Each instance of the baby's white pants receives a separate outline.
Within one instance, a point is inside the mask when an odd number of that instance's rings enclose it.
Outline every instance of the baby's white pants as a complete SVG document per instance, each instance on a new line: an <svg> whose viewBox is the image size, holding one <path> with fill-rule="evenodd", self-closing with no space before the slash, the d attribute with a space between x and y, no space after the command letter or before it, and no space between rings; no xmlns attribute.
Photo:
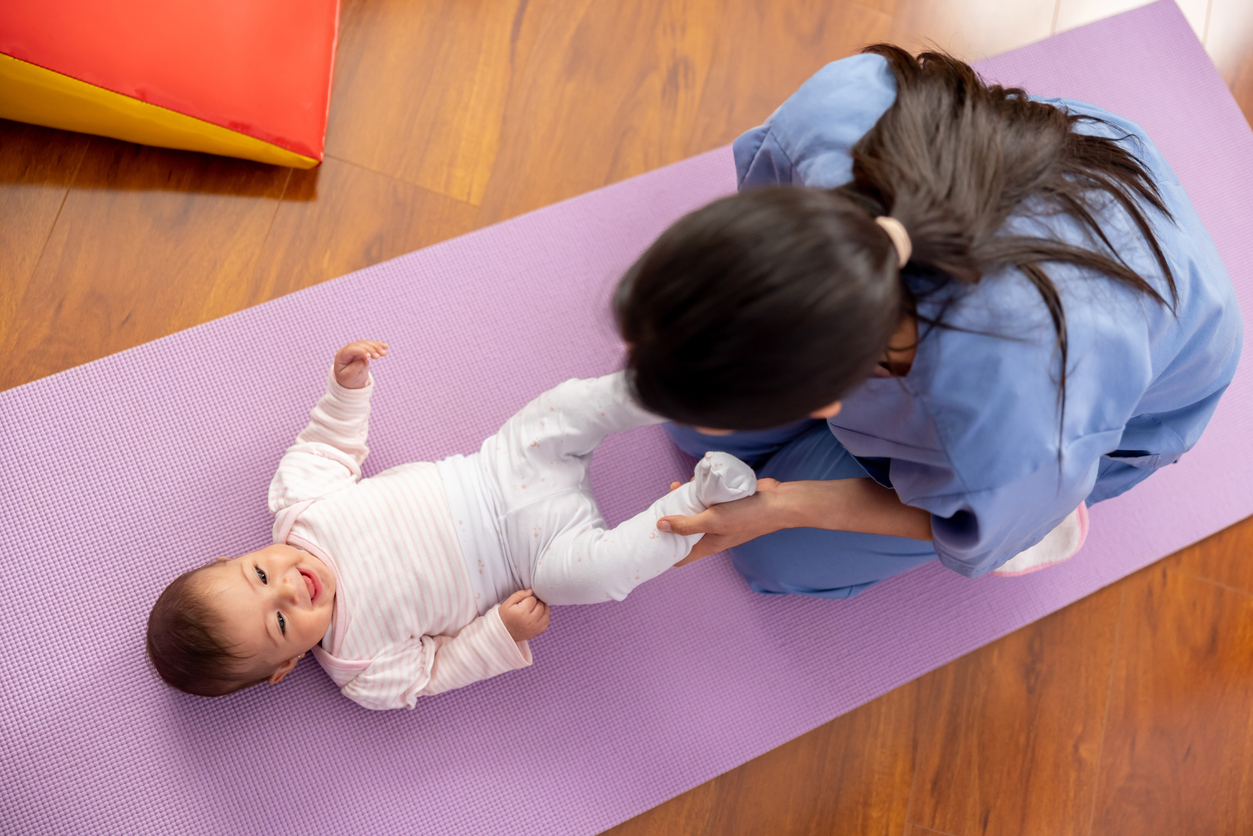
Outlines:
<svg viewBox="0 0 1253 836"><path fill-rule="evenodd" d="M609 434L665 420L638 407L630 398L623 372L595 379L570 380L541 395L517 413L471 457L440 463L441 470L459 472L445 479L454 518L462 534L468 568L476 585L482 587L481 612L508 595L514 589L530 588L545 603L560 605L622 600L636 586L664 572L688 554L701 535L682 536L657 530L655 522L666 515L696 515L712 504L740 499L755 493L756 481L752 468L728 454L710 453L697 465L695 479L654 501L649 508L609 530L593 497L588 473L593 449ZM475 473L481 509L467 508L471 467ZM496 553L491 540L500 544Z"/></svg>

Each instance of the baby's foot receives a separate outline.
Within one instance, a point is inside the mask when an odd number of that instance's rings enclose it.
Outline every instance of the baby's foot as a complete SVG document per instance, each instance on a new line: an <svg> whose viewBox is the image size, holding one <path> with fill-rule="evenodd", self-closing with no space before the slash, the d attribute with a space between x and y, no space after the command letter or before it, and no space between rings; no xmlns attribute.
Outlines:
<svg viewBox="0 0 1253 836"><path fill-rule="evenodd" d="M992 573L1000 576L1011 577L1023 575L1040 570L1064 561L1075 555L1085 542L1089 527L1089 518L1086 504L1082 504L1038 543L1015 556Z"/></svg>
<svg viewBox="0 0 1253 836"><path fill-rule="evenodd" d="M706 506L724 503L750 496L755 493L757 481L753 469L737 458L725 452L708 452L695 468L694 484L697 498Z"/></svg>

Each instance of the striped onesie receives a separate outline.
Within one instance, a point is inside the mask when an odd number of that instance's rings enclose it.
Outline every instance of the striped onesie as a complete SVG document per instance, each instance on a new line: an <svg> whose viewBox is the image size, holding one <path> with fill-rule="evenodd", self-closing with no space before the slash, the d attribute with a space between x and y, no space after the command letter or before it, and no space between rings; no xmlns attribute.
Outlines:
<svg viewBox="0 0 1253 836"><path fill-rule="evenodd" d="M751 468L731 456L713 452L698 464L694 480L656 501L649 509L608 531L592 496L587 473L593 448L609 433L663 421L631 402L622 372L595 379L567 381L528 404L472 455L396 466L366 479L362 475L373 379L362 389L341 388L332 374L308 424L282 458L268 492L275 539L314 554L336 575L337 591L331 628L313 654L347 697L370 709L413 707L418 696L435 694L532 664L528 642L514 642L499 615L499 603L515 591L529 588L547 604L577 604L616 600L685 557L701 535L681 536L656 530L656 521L666 515L699 513L709 505L752 495L757 484Z"/></svg>

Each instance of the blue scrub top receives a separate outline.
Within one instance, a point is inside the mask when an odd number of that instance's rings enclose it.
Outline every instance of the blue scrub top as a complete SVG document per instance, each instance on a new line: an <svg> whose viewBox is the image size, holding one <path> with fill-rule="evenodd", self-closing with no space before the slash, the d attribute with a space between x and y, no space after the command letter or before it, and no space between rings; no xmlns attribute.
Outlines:
<svg viewBox="0 0 1253 836"><path fill-rule="evenodd" d="M1091 504L1123 493L1161 467L1174 462L1196 443L1235 372L1242 344L1242 321L1232 284L1213 243L1172 170L1138 125L1089 104L1061 98L1037 100L1109 123L1078 122L1074 130L1118 140L1141 160L1157 183L1175 224L1143 204L1174 275L1179 296L1175 311L1100 274L1057 263L1045 267L1064 301L1069 349L1064 418L1059 413L1059 353L1055 329L1040 295L1017 269L990 274L972 289L950 288L958 296L943 318L956 329L924 328L911 371L902 378L872 378L844 398L842 411L828 422L832 433L876 478L894 488L903 502L931 511L935 550L942 564L971 578L987 572L1041 539L1084 500ZM895 81L884 57L860 54L825 66L761 125L733 143L740 189L773 184L834 188L851 180L851 148L895 101ZM1170 300L1170 291L1149 247L1123 209L1109 199L1096 215L1122 260ZM1033 219L1014 216L1006 223L1006 232L1052 236L1093 248L1082 228L1069 217ZM942 299L921 301L920 314L935 316Z"/></svg>

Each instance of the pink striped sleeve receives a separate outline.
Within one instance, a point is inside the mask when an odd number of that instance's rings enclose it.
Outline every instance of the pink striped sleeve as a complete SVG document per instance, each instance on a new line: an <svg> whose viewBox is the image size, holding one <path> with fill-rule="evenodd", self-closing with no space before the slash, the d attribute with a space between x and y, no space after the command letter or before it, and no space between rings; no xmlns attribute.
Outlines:
<svg viewBox="0 0 1253 836"><path fill-rule="evenodd" d="M348 389L338 384L332 371L328 376L327 389L310 414L310 422L296 438L297 444L312 442L322 443L346 454L360 466L368 454L366 443L370 410L370 400L374 387L373 376L369 377L366 385L359 389Z"/></svg>
<svg viewBox="0 0 1253 836"><path fill-rule="evenodd" d="M530 665L532 658L528 642L514 642L501 620L496 606L489 612L471 622L454 637L440 636L414 639L374 659L368 668L341 689L343 694L366 708L379 710L404 707L413 708L418 697L436 694Z"/></svg>
<svg viewBox="0 0 1253 836"><path fill-rule="evenodd" d="M346 389L335 382L333 371L328 378L326 391L311 412L309 423L296 439L296 443L285 452L270 486L268 502L271 513L276 513L297 502L320 497L345 487L361 478L361 464L369 453L366 444L373 378L361 389Z"/></svg>
<svg viewBox="0 0 1253 836"><path fill-rule="evenodd" d="M533 662L528 642L515 642L500 619L498 604L462 629L455 638L433 637L438 647L424 694L433 694L459 687L512 670L528 666Z"/></svg>

